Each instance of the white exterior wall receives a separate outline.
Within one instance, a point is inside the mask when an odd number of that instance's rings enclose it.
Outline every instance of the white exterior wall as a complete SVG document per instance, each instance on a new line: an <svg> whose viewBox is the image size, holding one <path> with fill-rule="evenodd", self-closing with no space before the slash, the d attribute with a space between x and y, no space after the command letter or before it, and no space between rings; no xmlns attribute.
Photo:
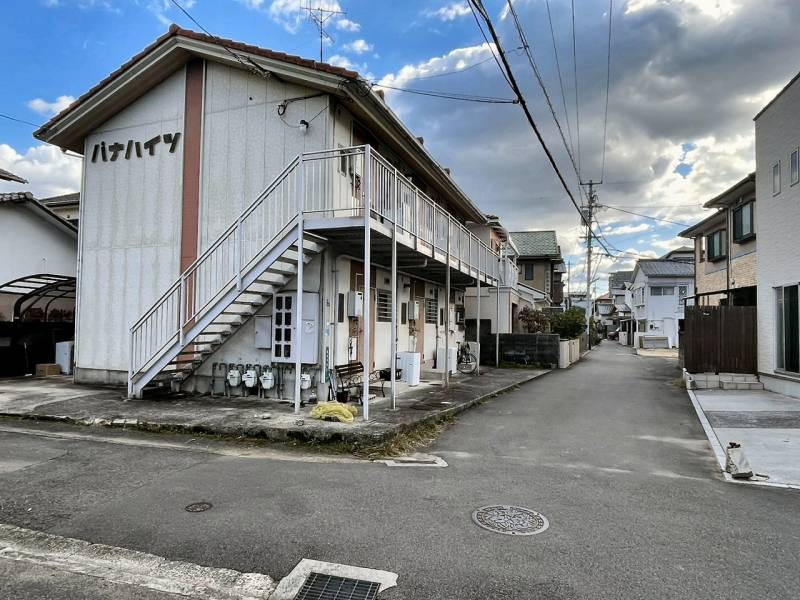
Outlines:
<svg viewBox="0 0 800 600"><path fill-rule="evenodd" d="M694 283L692 277L681 277L671 278L667 277L649 278L639 269L628 293L629 305L632 311L632 319L637 322L643 320L647 320L647 329L643 331L636 331L634 337L634 345L638 345L638 338L644 335L661 336L668 337L670 347L677 347L679 342L678 334L679 330L679 320L684 318L684 306L680 301L677 286L687 286L687 296L694 296ZM675 288L673 296L652 296L650 290L654 286L670 286ZM644 289L644 304L637 304L636 295L637 291Z"/></svg>
<svg viewBox="0 0 800 600"><path fill-rule="evenodd" d="M0 273L0 285L23 276L46 273L75 277L77 270L77 237L56 224L41 211L27 203L0 203ZM19 296L2 295L0 299L0 320L12 320L13 306Z"/></svg>
<svg viewBox="0 0 800 600"><path fill-rule="evenodd" d="M179 274L183 163L182 138L173 154L163 142L159 144L153 157L144 148L142 157L120 158L114 162L90 161L94 144L134 141L144 142L155 136L183 131L185 70L181 69L104 124L87 137L84 167L84 178L80 209L78 292L76 335L76 381L126 382L129 363L129 329L147 308L158 299Z"/></svg>
<svg viewBox="0 0 800 600"><path fill-rule="evenodd" d="M283 83L275 78L268 79L225 65L209 62L206 69L200 215L200 240L201 252L235 221L239 215L283 170L293 158L304 152L330 148L328 95L290 102L282 118L278 113L278 105L287 99L312 95L318 92L308 88ZM311 123L307 130L298 126L300 119Z"/></svg>
<svg viewBox="0 0 800 600"><path fill-rule="evenodd" d="M758 368L761 380L768 389L800 398L800 378L788 376L784 379L769 377L776 371L776 304L775 287L795 284L800 281L800 240L797 235L800 218L800 185L790 183L789 161L791 152L800 145L800 82L795 81L755 122L756 142L756 193L758 212ZM773 197L772 182L772 167L777 160L781 162L781 192Z"/></svg>

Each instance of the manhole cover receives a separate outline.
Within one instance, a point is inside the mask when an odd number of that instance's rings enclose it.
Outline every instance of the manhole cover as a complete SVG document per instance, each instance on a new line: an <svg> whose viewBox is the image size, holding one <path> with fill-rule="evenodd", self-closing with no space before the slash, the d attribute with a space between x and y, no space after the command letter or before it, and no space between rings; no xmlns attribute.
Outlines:
<svg viewBox="0 0 800 600"><path fill-rule="evenodd" d="M492 532L509 535L533 535L545 531L549 526L548 520L541 513L522 507L503 505L494 505L480 508L473 512L473 521L479 526Z"/></svg>
<svg viewBox="0 0 800 600"><path fill-rule="evenodd" d="M195 502L197 503L192 503L186 506L185 509L188 512L193 512L193 513L206 511L212 507L212 504L207 502Z"/></svg>

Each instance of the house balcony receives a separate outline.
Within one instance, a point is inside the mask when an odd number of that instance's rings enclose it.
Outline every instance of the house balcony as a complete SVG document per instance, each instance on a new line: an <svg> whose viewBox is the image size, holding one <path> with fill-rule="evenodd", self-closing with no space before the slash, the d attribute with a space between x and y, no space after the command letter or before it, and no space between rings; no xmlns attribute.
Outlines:
<svg viewBox="0 0 800 600"><path fill-rule="evenodd" d="M365 205L369 207L370 247L370 263L391 268L392 236L396 237L397 267L408 274L439 283L444 283L449 262L452 286L473 286L478 280L483 285L517 286L517 267L511 260L493 251L454 216L436 203L386 159L368 145L303 154L296 165L298 185L304 192L299 200L305 229L323 236L340 255L350 255L358 259L364 258Z"/></svg>

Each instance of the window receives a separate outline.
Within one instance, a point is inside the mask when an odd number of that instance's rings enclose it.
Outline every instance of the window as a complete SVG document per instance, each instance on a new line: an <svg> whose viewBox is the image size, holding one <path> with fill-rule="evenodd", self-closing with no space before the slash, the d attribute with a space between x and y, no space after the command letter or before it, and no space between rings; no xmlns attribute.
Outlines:
<svg viewBox="0 0 800 600"><path fill-rule="evenodd" d="M792 186L800 181L800 149L796 148L797 149L793 150L790 156L790 182Z"/></svg>
<svg viewBox="0 0 800 600"><path fill-rule="evenodd" d="M674 287L670 286L651 286L650 288L651 296L670 296L674 295Z"/></svg>
<svg viewBox="0 0 800 600"><path fill-rule="evenodd" d="M772 184L773 190L773 195L778 195L781 191L781 167L780 160L773 165L773 180Z"/></svg>
<svg viewBox="0 0 800 600"><path fill-rule="evenodd" d="M726 251L727 241L726 230L719 230L712 233L707 236L707 250L708 260L713 261L719 260L723 258L727 255Z"/></svg>
<svg viewBox="0 0 800 600"><path fill-rule="evenodd" d="M434 298L425 298L425 323L437 325L438 323L438 299Z"/></svg>
<svg viewBox="0 0 800 600"><path fill-rule="evenodd" d="M776 352L776 365L778 369L796 373L800 372L800 318L798 302L798 284L776 288L776 323L777 327L776 336L777 347Z"/></svg>
<svg viewBox="0 0 800 600"><path fill-rule="evenodd" d="M752 238L755 234L754 229L754 203L751 201L736 209L733 214L734 237L734 241L739 242Z"/></svg>
<svg viewBox="0 0 800 600"><path fill-rule="evenodd" d="M685 303L687 295L688 295L688 286L684 285L678 286L678 288L679 304L683 305Z"/></svg>
<svg viewBox="0 0 800 600"><path fill-rule="evenodd" d="M526 263L525 265L524 263L524 279L527 280L533 280L534 278L534 264L530 263Z"/></svg>
<svg viewBox="0 0 800 600"><path fill-rule="evenodd" d="M391 291L389 290L378 289L376 292L376 318L378 322L391 322L392 316L392 312Z"/></svg>

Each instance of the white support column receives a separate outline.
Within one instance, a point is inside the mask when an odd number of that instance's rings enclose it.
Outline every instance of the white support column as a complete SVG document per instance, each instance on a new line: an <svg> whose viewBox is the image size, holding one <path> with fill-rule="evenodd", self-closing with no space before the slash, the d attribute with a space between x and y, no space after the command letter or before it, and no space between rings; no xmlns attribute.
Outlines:
<svg viewBox="0 0 800 600"><path fill-rule="evenodd" d="M305 260L303 247L304 243L304 216L303 212L305 191L304 164L302 156L298 168L298 187L299 191L298 206L298 230L297 253L298 260L297 265L297 290L295 302L294 340L291 347L295 354L294 413L299 414L301 406L301 385L300 378L302 367L302 332L304 277L304 264Z"/></svg>
<svg viewBox="0 0 800 600"><path fill-rule="evenodd" d="M398 334L397 319L398 293L397 282L397 207L399 196L399 189L397 171L395 168L394 177L394 188L395 192L393 200L392 233L391 270L391 331L390 342L391 346L390 361L391 399L392 410L396 410L396 374Z"/></svg>
<svg viewBox="0 0 800 600"><path fill-rule="evenodd" d="M481 269L480 267L482 250L480 246L478 248L478 255L477 276L476 280L477 288L477 308L476 331L476 345L478 348L476 359L477 363L476 369L476 373L480 375L480 341L481 339L480 334L481 312Z"/></svg>
<svg viewBox="0 0 800 600"><path fill-rule="evenodd" d="M500 303L501 281L500 276L502 265L502 245L498 257L498 264L495 282L496 282L496 327L495 325L496 333L496 367L499 367L499 351L500 325L499 321L500 317Z"/></svg>
<svg viewBox="0 0 800 600"><path fill-rule="evenodd" d="M444 322L445 327L444 360L444 370L443 379L445 387L449 387L450 374L449 369L449 352L450 330L450 304L451 282L451 267L450 263L451 257L451 218L449 214L447 215L446 268L445 301Z"/></svg>
<svg viewBox="0 0 800 600"><path fill-rule="evenodd" d="M369 378L371 367L370 353L371 319L371 301L370 297L371 275L371 204L372 198L371 147L366 144L364 155L364 276L363 313L364 325L363 329L364 341L363 346L364 350L363 365L364 369L362 386L363 420L369 420Z"/></svg>

